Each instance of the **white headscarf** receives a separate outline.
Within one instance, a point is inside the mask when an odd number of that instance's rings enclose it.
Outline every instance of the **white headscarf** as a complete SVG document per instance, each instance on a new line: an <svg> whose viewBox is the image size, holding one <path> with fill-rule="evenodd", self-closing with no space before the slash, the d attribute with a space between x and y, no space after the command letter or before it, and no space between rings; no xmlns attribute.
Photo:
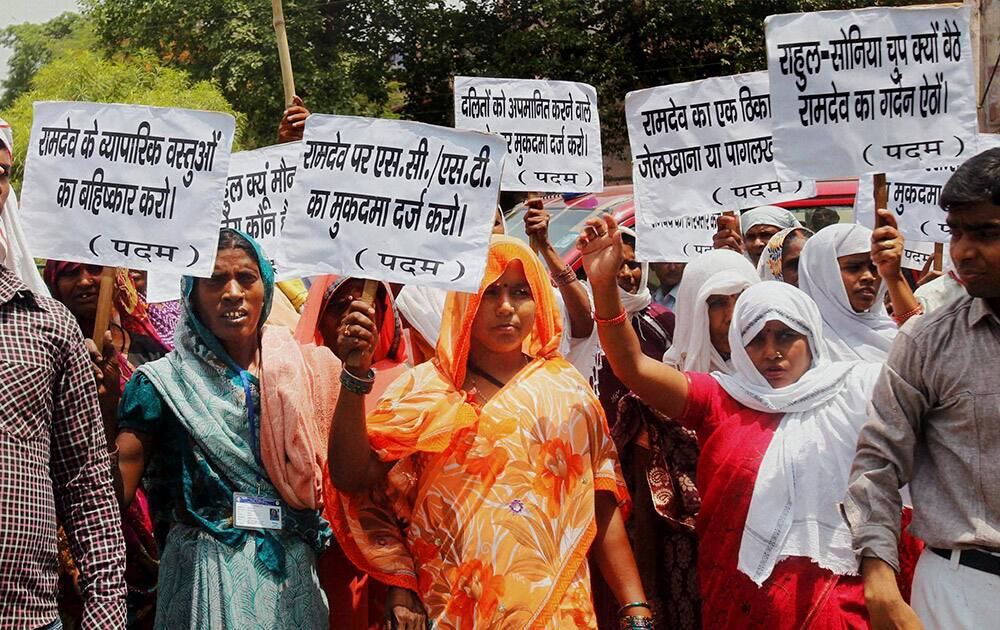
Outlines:
<svg viewBox="0 0 1000 630"><path fill-rule="evenodd" d="M860 430L867 419L867 404L881 365L862 362L831 362L822 334L822 322L817 304L797 288L784 283L762 282L744 291L736 303L729 335L735 372L729 375L718 372L712 374L731 397L746 406L762 412L784 414L764 455L758 471L741 542L738 568L760 586L771 574L775 565L786 557L808 557L821 567L840 575L856 575L858 566L849 529L837 507L845 494ZM812 357L811 367L796 383L774 390L753 364L745 348L767 323L776 319L807 337Z"/></svg>
<svg viewBox="0 0 1000 630"><path fill-rule="evenodd" d="M740 218L741 231L745 235L753 227L757 225L768 225L780 228L802 227L801 224L792 213L785 209L777 206L767 205L757 207L743 213Z"/></svg>
<svg viewBox="0 0 1000 630"><path fill-rule="evenodd" d="M17 196L12 187L0 215L0 263L18 277L36 295L48 297L50 294L30 254L25 237L19 223ZM12 129L6 121L0 118L0 142L13 156L14 150Z"/></svg>
<svg viewBox="0 0 1000 630"><path fill-rule="evenodd" d="M871 229L857 224L836 224L825 227L807 241L801 252L799 263L799 288L814 300L822 313L826 340L834 359L884 362L898 328L886 312L883 300L887 289L885 282L881 283L874 305L867 312L857 313L851 306L838 264L838 257L871 252Z"/></svg>
<svg viewBox="0 0 1000 630"><path fill-rule="evenodd" d="M715 370L727 372L732 368L711 344L707 300L712 295L734 295L759 281L756 271L746 258L730 250L713 250L694 257L686 267L678 290L675 314L675 328L672 345L664 356L663 361L683 371L707 372Z"/></svg>
<svg viewBox="0 0 1000 630"><path fill-rule="evenodd" d="M643 310L649 306L652 301L652 295L648 288L649 266L647 262L640 262L641 276L638 291L633 294L619 287L619 294L622 304L626 311L630 316ZM619 226L619 231L632 237L633 243L636 238L635 232L627 227Z"/></svg>

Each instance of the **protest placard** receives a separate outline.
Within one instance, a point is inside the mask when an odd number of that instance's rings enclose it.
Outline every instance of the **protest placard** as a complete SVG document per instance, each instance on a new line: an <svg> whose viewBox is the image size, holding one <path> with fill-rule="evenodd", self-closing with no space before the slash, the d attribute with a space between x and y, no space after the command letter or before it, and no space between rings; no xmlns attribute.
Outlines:
<svg viewBox="0 0 1000 630"><path fill-rule="evenodd" d="M626 117L633 163L633 182L648 221L661 222L677 216L748 208L777 202L813 197L815 193L815 181L779 181L773 165L771 129L771 111L767 72L756 72L652 88L629 93L626 98Z"/></svg>
<svg viewBox="0 0 1000 630"><path fill-rule="evenodd" d="M22 214L25 232L36 256L75 262L171 272L203 277L211 275L214 265L223 198L235 120L229 114L169 108L73 102L39 102L34 105L32 129L22 192Z"/></svg>
<svg viewBox="0 0 1000 630"><path fill-rule="evenodd" d="M592 86L577 82L466 77L454 77L455 128L500 134L507 142L509 157L504 169L501 189L511 191L564 192L599 192L603 190L603 168L600 127L596 91Z"/></svg>
<svg viewBox="0 0 1000 630"><path fill-rule="evenodd" d="M500 136L445 128L414 122L313 114L306 122L303 150L289 202L289 208L277 264L312 273L329 273L470 292L477 291L484 273L488 244L495 214L506 145Z"/></svg>
<svg viewBox="0 0 1000 630"><path fill-rule="evenodd" d="M946 215L939 205L941 191L957 166L940 166L931 168L894 172L885 174L888 194L888 208L894 212L900 232L906 240L946 243L950 238L945 221ZM856 222L874 229L875 225L875 213L872 174L860 177L854 206Z"/></svg>
<svg viewBox="0 0 1000 630"><path fill-rule="evenodd" d="M1000 148L1000 134L989 133L978 134L978 152L982 152L988 150L996 148Z"/></svg>
<svg viewBox="0 0 1000 630"><path fill-rule="evenodd" d="M149 272L147 276L146 287L146 299L147 303L152 304L178 300L181 298L181 283L182 279L180 275L161 272Z"/></svg>
<svg viewBox="0 0 1000 630"><path fill-rule="evenodd" d="M901 265L904 269L908 269L918 271L922 271L930 260L934 258L935 243L928 241L915 241L905 240L904 247L903 257Z"/></svg>
<svg viewBox="0 0 1000 630"><path fill-rule="evenodd" d="M946 160L961 161L975 154L977 123L972 53L969 31L969 6L941 8L880 8L771 16L766 21L766 40L772 104L774 112L773 153L779 179L850 177L869 172L896 172Z"/></svg>
<svg viewBox="0 0 1000 630"><path fill-rule="evenodd" d="M653 220L652 224L647 224L637 218L636 225L637 240L636 259L645 262L686 262L698 255L713 249L713 237L716 231L716 224L722 212L705 215L687 215L665 220Z"/></svg>
<svg viewBox="0 0 1000 630"><path fill-rule="evenodd" d="M249 151L232 153L226 187L221 226L244 231L260 243L265 254L273 263L276 259L278 249L281 245L280 235L286 221L289 205L289 197L302 150L302 142L292 142ZM279 266L275 269L279 280L300 276L293 270L287 270Z"/></svg>

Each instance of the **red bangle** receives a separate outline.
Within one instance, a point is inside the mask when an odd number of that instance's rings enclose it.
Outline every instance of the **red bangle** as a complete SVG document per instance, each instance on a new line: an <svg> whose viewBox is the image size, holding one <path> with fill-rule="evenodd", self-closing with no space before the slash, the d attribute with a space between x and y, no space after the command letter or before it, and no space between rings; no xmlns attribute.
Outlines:
<svg viewBox="0 0 1000 630"><path fill-rule="evenodd" d="M898 316L897 317L894 313L893 318L897 325L897 326L901 326L907 321L914 316L918 315L923 314L923 309L922 305L918 305L918 306L911 310Z"/></svg>
<svg viewBox="0 0 1000 630"><path fill-rule="evenodd" d="M624 307L621 312L615 317L608 319L601 319L595 315L594 320L597 325L602 326L614 326L622 324L626 321L627 313Z"/></svg>

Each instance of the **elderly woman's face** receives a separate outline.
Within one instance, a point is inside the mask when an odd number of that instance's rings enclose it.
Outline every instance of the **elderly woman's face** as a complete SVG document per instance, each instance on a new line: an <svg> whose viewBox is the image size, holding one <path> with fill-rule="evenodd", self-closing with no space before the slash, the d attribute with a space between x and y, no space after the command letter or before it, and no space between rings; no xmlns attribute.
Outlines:
<svg viewBox="0 0 1000 630"><path fill-rule="evenodd" d="M200 321L222 342L245 342L254 339L257 334L264 304L264 285L257 262L249 253L241 249L223 249L218 252L213 273L210 278L196 280L193 298L193 306Z"/></svg>
<svg viewBox="0 0 1000 630"><path fill-rule="evenodd" d="M502 275L484 291L477 313L472 325L472 341L492 352L500 354L518 350L531 331L535 321L536 305L521 262L516 260L510 264Z"/></svg>
<svg viewBox="0 0 1000 630"><path fill-rule="evenodd" d="M812 359L807 337L779 321L771 320L764 327L750 342L746 347L747 354L756 368L772 387L776 389L790 385L798 381L810 368Z"/></svg>

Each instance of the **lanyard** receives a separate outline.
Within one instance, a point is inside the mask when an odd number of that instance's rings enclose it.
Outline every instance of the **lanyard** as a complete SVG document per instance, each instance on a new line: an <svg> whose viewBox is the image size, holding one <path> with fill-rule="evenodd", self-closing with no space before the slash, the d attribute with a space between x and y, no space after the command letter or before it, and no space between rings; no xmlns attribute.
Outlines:
<svg viewBox="0 0 1000 630"><path fill-rule="evenodd" d="M264 468L260 453L260 443L258 431L257 415L254 403L251 384L249 379L250 375L248 371L244 370L240 370L239 374L244 390L246 398L250 445L251 450L255 460L262 471Z"/></svg>

